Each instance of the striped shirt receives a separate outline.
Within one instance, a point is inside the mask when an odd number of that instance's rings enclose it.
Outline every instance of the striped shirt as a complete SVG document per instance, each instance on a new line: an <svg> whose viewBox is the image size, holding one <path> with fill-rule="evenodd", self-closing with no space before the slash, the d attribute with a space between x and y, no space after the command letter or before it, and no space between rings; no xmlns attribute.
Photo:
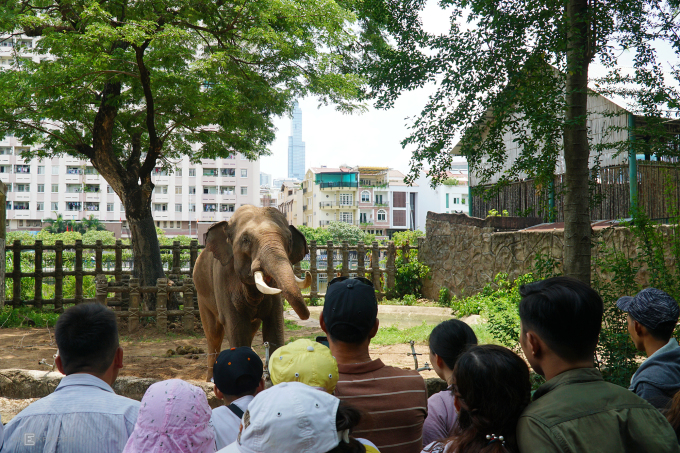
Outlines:
<svg viewBox="0 0 680 453"><path fill-rule="evenodd" d="M140 402L115 394L109 385L95 376L80 373L66 376L62 379L55 392L35 402L22 411L6 425L4 444L0 449L0 453L118 453L122 452L133 429L137 418Z"/></svg>
<svg viewBox="0 0 680 453"><path fill-rule="evenodd" d="M352 436L366 438L375 444L381 453L420 453L422 446L422 430L424 421L427 415L427 391L423 378L415 371L385 366L381 360L376 360L359 364L338 364L339 380L335 392L335 396L362 411L364 415L360 424L353 430Z"/></svg>

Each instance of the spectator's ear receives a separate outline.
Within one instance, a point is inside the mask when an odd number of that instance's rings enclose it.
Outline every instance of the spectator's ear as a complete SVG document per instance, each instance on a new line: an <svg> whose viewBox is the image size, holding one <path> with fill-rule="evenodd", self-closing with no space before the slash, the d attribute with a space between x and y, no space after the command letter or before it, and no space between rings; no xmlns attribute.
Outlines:
<svg viewBox="0 0 680 453"><path fill-rule="evenodd" d="M328 336L328 332L324 321L323 314L324 313L321 313L319 319L320 326L323 332Z"/></svg>
<svg viewBox="0 0 680 453"><path fill-rule="evenodd" d="M264 390L265 390L266 383L264 377L260 380L260 383L256 390L256 395Z"/></svg>
<svg viewBox="0 0 680 453"><path fill-rule="evenodd" d="M642 337L646 335L648 335L648 330L641 324L637 321L633 319L633 328L636 336L638 337Z"/></svg>
<svg viewBox="0 0 680 453"><path fill-rule="evenodd" d="M218 399L223 400L224 398L224 394L218 389L216 385L214 385L214 391L215 395Z"/></svg>
<svg viewBox="0 0 680 453"><path fill-rule="evenodd" d="M66 374L64 370L63 363L61 358L60 355L57 355L55 359L55 364L59 372L65 375L67 375Z"/></svg>
<svg viewBox="0 0 680 453"><path fill-rule="evenodd" d="M369 338L371 339L375 337L379 328L379 319L376 319L375 323L369 334Z"/></svg>
<svg viewBox="0 0 680 453"><path fill-rule="evenodd" d="M115 369L119 369L123 368L123 351L122 347L119 346L116 351L114 358L113 364Z"/></svg>

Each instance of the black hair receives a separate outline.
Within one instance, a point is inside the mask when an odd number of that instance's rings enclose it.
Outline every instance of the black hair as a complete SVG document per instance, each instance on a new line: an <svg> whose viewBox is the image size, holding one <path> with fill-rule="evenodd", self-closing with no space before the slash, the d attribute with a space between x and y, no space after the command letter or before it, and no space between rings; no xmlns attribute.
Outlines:
<svg viewBox="0 0 680 453"><path fill-rule="evenodd" d="M519 315L525 330L534 330L548 347L560 357L569 361L579 361L592 357L596 348L603 318L603 302L599 294L584 282L570 277L554 277L548 279L520 286L519 291L522 298L519 305Z"/></svg>
<svg viewBox="0 0 680 453"><path fill-rule="evenodd" d="M453 369L458 358L469 347L478 343L477 337L469 325L464 322L457 319L452 319L441 322L432 331L429 338L429 345L431 352L441 357L449 368Z"/></svg>
<svg viewBox="0 0 680 453"><path fill-rule="evenodd" d="M103 373L112 365L119 342L116 316L114 312L101 304L93 303L77 305L68 309L58 318L55 328L55 338L65 373L67 375L79 372Z"/></svg>
<svg viewBox="0 0 680 453"><path fill-rule="evenodd" d="M530 401L531 386L528 367L525 361L509 349L495 345L473 346L461 355L455 366L453 375L455 380L453 392L460 405L458 420L451 437L442 442L446 445L450 444L454 447L451 451L471 453L496 453L517 452L516 427L519 417ZM504 443L500 441L490 442L486 435L504 436Z"/></svg>
<svg viewBox="0 0 680 453"><path fill-rule="evenodd" d="M667 321L659 324L655 329L647 328L647 330L651 336L657 340L662 341L668 342L672 336L678 321Z"/></svg>
<svg viewBox="0 0 680 453"><path fill-rule="evenodd" d="M342 431L349 429L351 434L353 428L354 428L358 425L362 418L362 412L341 400L339 404L336 415L336 427L337 431ZM328 451L327 453L365 453L366 451L365 446L351 436L349 444L341 440L336 447Z"/></svg>
<svg viewBox="0 0 680 453"><path fill-rule="evenodd" d="M332 341L337 342L339 341L345 343L358 345L364 342L369 336L370 332L363 332L351 325L347 324L336 324L329 330L328 335Z"/></svg>

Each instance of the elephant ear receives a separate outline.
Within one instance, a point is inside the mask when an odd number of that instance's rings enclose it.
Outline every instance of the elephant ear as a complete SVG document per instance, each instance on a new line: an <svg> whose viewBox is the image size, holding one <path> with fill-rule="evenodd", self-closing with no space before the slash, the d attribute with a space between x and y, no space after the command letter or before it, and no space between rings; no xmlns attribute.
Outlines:
<svg viewBox="0 0 680 453"><path fill-rule="evenodd" d="M222 221L212 225L208 230L204 237L205 249L211 251L216 259L224 266L229 266L233 259L233 251L228 233L229 225L227 221Z"/></svg>
<svg viewBox="0 0 680 453"><path fill-rule="evenodd" d="M293 226L289 224L289 228L292 234L293 241L292 242L292 248L290 258L291 263L295 264L301 261L309 252L307 245L307 242L303 234Z"/></svg>

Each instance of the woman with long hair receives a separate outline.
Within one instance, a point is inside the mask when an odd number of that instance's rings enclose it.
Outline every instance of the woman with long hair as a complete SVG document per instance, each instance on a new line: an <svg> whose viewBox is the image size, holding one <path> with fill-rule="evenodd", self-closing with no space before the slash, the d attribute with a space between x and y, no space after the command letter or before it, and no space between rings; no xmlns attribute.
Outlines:
<svg viewBox="0 0 680 453"><path fill-rule="evenodd" d="M524 409L530 401L530 386L528 365L518 355L506 348L494 345L483 345L472 347L459 358L454 368L452 383L452 390L458 415L458 422L454 428L453 435L446 439L428 444L422 452L441 453L514 453L518 452L515 432L518 419Z"/></svg>

